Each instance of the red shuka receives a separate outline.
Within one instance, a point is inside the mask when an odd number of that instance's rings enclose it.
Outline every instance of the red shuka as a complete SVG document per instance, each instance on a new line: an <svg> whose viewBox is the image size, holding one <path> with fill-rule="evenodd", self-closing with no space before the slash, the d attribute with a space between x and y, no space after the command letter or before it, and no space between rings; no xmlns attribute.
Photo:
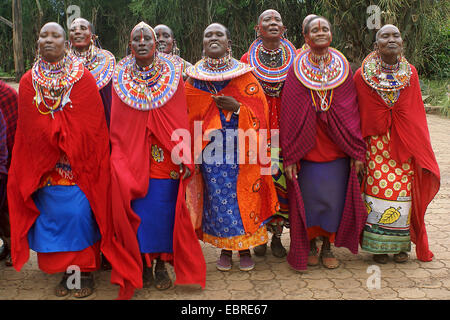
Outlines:
<svg viewBox="0 0 450 320"><path fill-rule="evenodd" d="M355 74L354 79L357 90L361 117L361 127L364 138L375 135L382 135L390 131L391 138L389 151L393 159L400 163L406 162L409 158L413 158L414 176L412 192L411 235L411 239L416 245L417 258L422 261L432 261L433 253L429 250L427 235L424 222L424 217L427 207L440 188L440 171L431 145L424 105L422 99L418 75L415 67L411 65L412 74L408 86L402 89L398 100L393 107L389 108L375 90L366 84L359 68Z"/></svg>
<svg viewBox="0 0 450 320"><path fill-rule="evenodd" d="M85 68L83 77L73 86L70 96L71 104L66 105L62 111L55 111L54 116L39 114L34 99L36 93L33 87L31 72L27 72L20 81L18 118L17 127L7 188L10 213L12 246L11 251L14 266L19 272L29 258L29 246L27 234L39 214L32 197L38 186L43 175L52 170L63 152L67 155L73 171L76 183L84 193L88 199L102 236L100 248L111 263L114 268L123 263L114 255L118 249L113 241L110 196L110 174L108 133L101 99L93 76ZM77 252L68 252L64 261L57 258L59 266L68 261L71 264L84 263L84 255ZM47 266L52 260L44 260ZM62 270L53 270L54 273Z"/></svg>
<svg viewBox="0 0 450 320"><path fill-rule="evenodd" d="M172 132L177 129L181 129L188 134L189 128L184 84L181 79L177 90L172 98L161 107L147 111L136 110L121 101L115 91L113 93L110 128L112 149L111 158L113 212L114 220L114 229L116 238L127 251L127 269L113 270L112 277L114 282L120 283L121 287L119 298L126 299L131 298L135 289L142 287L142 273L143 265L137 237L137 231L141 220L131 207L131 201L145 196L148 190L150 167L150 146L155 136L167 150L172 151L177 147L184 146L184 152L181 161L193 174L194 170L193 162L190 158L190 143L189 136L183 138L182 142L171 140ZM180 185L176 208L173 244L173 263L176 276L176 284L198 284L204 287L206 279L206 266L202 250L193 227L189 213L186 206L185 197L186 186L190 179L182 179Z"/></svg>

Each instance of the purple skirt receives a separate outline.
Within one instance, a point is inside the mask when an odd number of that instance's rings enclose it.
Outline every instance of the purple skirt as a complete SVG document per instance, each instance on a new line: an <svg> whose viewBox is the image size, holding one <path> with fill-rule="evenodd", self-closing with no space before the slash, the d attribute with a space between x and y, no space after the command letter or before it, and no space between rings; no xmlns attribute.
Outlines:
<svg viewBox="0 0 450 320"><path fill-rule="evenodd" d="M314 162L303 160L301 162L301 167L298 176L298 180L304 204L307 226L308 228L318 226L329 233L337 232L344 207L348 180L350 169L350 158L341 158L330 162Z"/></svg>

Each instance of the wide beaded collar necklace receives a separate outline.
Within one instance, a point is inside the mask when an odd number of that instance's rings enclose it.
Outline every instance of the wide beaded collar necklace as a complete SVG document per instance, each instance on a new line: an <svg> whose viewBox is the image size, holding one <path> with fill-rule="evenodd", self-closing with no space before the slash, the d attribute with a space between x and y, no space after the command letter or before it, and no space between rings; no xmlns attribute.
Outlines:
<svg viewBox="0 0 450 320"><path fill-rule="evenodd" d="M41 114L51 114L53 119L55 112L63 109L66 104L71 104L70 95L73 85L81 79L84 73L84 67L82 63L72 55L65 55L63 59L56 63L50 63L40 58L35 63L32 68L32 83L36 92L35 103L38 110ZM45 109L41 110L41 105L43 105ZM49 105L48 101L52 101Z"/></svg>
<svg viewBox="0 0 450 320"><path fill-rule="evenodd" d="M120 99L126 104L131 107L138 110L145 111L161 107L172 98L176 91L182 74L182 67L178 59L163 53L158 53L152 65L142 68L137 65L134 56L130 55L121 60L118 64L114 73L113 80L113 86Z"/></svg>
<svg viewBox="0 0 450 320"><path fill-rule="evenodd" d="M80 52L72 49L70 53L76 57L81 60L84 65L91 73L94 77L96 81L97 86L99 90L106 86L109 83L113 76L116 64L115 56L110 52L106 50L99 48L92 44L91 44L89 49L84 52Z"/></svg>
<svg viewBox="0 0 450 320"><path fill-rule="evenodd" d="M412 72L409 62L402 56L400 60L394 65L389 65L383 62L375 50L365 58L362 64L361 73L364 80L369 86L376 90L379 95L388 106L392 108L399 98L401 89L405 88L409 84Z"/></svg>
<svg viewBox="0 0 450 320"><path fill-rule="evenodd" d="M280 41L280 47L274 50L268 50L264 48L262 39L256 39L251 45L248 52L249 60L249 64L254 68L253 73L259 80L270 83L276 83L285 81L289 69L294 61L296 54L296 50L292 43L283 38Z"/></svg>
<svg viewBox="0 0 450 320"><path fill-rule="evenodd" d="M194 65L190 67L186 70L187 75L192 78L199 80L206 81L223 81L232 79L244 74L253 70L253 67L247 64L242 63L233 58L229 55L219 59L215 59L207 57L203 58Z"/></svg>
<svg viewBox="0 0 450 320"><path fill-rule="evenodd" d="M313 55L310 49L300 52L294 60L294 69L296 77L303 85L312 90L331 90L341 85L346 79L349 73L350 69L349 63L343 54L334 48L329 47L327 55L320 57Z"/></svg>
<svg viewBox="0 0 450 320"><path fill-rule="evenodd" d="M377 90L389 92L390 91L400 90L409 84L411 73L411 68L407 60L403 56L397 64L393 65L384 64L375 50L365 58L362 64L362 75L365 82L371 87Z"/></svg>

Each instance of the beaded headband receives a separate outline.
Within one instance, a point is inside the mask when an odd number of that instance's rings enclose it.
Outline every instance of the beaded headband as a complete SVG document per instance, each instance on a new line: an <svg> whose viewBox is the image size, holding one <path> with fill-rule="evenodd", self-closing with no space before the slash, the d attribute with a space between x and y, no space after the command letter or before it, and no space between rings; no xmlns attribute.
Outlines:
<svg viewBox="0 0 450 320"><path fill-rule="evenodd" d="M144 28L150 30L154 37L155 42L157 38L157 37L155 32L153 28L145 22L142 21L136 25L132 30L130 34L130 39L132 35L137 29Z"/></svg>

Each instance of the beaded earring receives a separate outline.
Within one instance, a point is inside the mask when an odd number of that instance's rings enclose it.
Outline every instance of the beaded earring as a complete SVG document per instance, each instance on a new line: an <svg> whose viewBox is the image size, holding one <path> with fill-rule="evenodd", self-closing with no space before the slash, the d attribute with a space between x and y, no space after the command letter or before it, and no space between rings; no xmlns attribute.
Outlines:
<svg viewBox="0 0 450 320"><path fill-rule="evenodd" d="M180 50L177 46L176 40L175 39L173 40L172 55L180 56Z"/></svg>
<svg viewBox="0 0 450 320"><path fill-rule="evenodd" d="M35 58L34 62L36 62L40 60L41 59L41 55L40 50L39 41L37 41L36 55Z"/></svg>
<svg viewBox="0 0 450 320"><path fill-rule="evenodd" d="M227 49L227 58L230 59L232 58L232 51L231 44Z"/></svg>

